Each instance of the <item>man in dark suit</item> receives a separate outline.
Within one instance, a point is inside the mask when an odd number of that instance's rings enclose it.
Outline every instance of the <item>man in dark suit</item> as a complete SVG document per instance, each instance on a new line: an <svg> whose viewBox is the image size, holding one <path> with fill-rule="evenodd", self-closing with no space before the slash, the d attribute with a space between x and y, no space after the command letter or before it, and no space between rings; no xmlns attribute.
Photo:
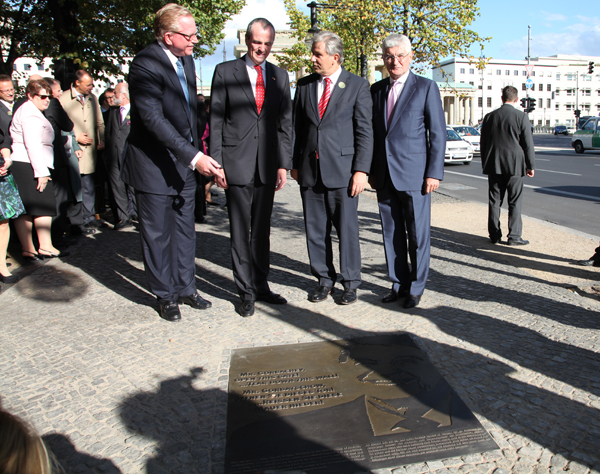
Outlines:
<svg viewBox="0 0 600 474"><path fill-rule="evenodd" d="M181 319L178 303L185 303L197 309L208 309L212 304L199 296L195 284L195 244L194 199L196 185L193 170L198 169L203 175L215 175L222 185L223 175L217 162L199 151L200 141L197 132L197 112L195 66L191 55L197 39L197 27L189 9L175 4L167 4L157 12L154 25L156 41L139 53L132 62L129 75L131 99L131 126L122 174L123 181L135 188L145 270L149 288L158 299L160 316L169 321L177 321Z"/></svg>
<svg viewBox="0 0 600 474"><path fill-rule="evenodd" d="M9 129L13 113L13 107L15 92L14 85L10 76L6 75L0 75L0 128L4 135L4 143L9 149L12 142Z"/></svg>
<svg viewBox="0 0 600 474"><path fill-rule="evenodd" d="M523 176L534 177L535 156L531 125L527 115L522 111L517 109L518 93L517 89L512 86L506 86L502 91L502 97L503 105L498 109L486 115L482 124L481 133L481 154L483 173L488 175L489 197L488 229L491 242L495 244L501 241L502 233L500 225L500 210L506 193L508 202L508 245L528 245L528 241L522 239L522 224L521 211L523 184Z"/></svg>
<svg viewBox="0 0 600 474"><path fill-rule="evenodd" d="M270 222L275 191L282 189L286 181L287 171L291 166L291 102L288 75L284 70L266 62L275 38L274 26L265 18L258 18L249 23L246 34L247 54L240 59L220 64L215 70L211 91L210 132L210 153L223 166L228 186L226 191L230 224L231 244L234 278L242 303L238 308L238 313L244 317L254 315L254 302L258 300L274 304L286 304L286 299L270 291L267 279L270 265Z"/></svg>
<svg viewBox="0 0 600 474"><path fill-rule="evenodd" d="M410 41L405 35L392 34L383 41L382 49L384 62L390 76L374 84L371 89L373 100L373 122L375 143L370 183L377 192L388 271L392 284L391 290L382 300L385 304L406 296L403 307L410 308L418 305L425 288L429 270L430 250L430 232L431 192L437 189L443 176L446 136L445 118L439 91L435 82L410 72L410 63L413 56Z"/></svg>
<svg viewBox="0 0 600 474"><path fill-rule="evenodd" d="M332 291L337 279L337 273L333 264L331 229L334 225L339 239L340 271L344 290L340 301L342 305L357 302L357 289L361 282L361 264L358 222L358 196L364 189L372 160L373 142L371 119L372 104L367 81L343 69L343 44L338 35L328 32L321 32L313 37L311 60L316 73L299 80L294 102L295 144L294 148L292 177L299 182L303 204L308 250L312 274L318 279L318 287L308 295L311 302L323 302Z"/></svg>
<svg viewBox="0 0 600 474"><path fill-rule="evenodd" d="M120 175L126 141L130 132L131 123L130 110L129 88L127 83L121 82L114 89L114 106L109 110L105 120L105 135L106 145L102 155L104 162L105 168L116 206L116 212L114 229L118 230L133 226L129 210L129 200L127 194L126 184L121 180Z"/></svg>

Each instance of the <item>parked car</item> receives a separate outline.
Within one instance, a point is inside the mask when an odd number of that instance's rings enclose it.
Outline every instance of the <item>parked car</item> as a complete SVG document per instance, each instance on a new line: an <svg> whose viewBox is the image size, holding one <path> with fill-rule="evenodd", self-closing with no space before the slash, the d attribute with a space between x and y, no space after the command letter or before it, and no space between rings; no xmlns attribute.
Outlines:
<svg viewBox="0 0 600 474"><path fill-rule="evenodd" d="M559 125L554 127L554 135L562 134L567 135L569 134L567 127L563 125Z"/></svg>
<svg viewBox="0 0 600 474"><path fill-rule="evenodd" d="M567 125L567 130L568 134L573 135L576 131L577 130L575 126L573 125Z"/></svg>
<svg viewBox="0 0 600 474"><path fill-rule="evenodd" d="M577 130L572 137L571 144L577 153L582 153L586 150L600 150L600 117L592 117L586 121L581 130Z"/></svg>
<svg viewBox="0 0 600 474"><path fill-rule="evenodd" d="M473 150L473 154L480 157L480 140L481 136L479 131L477 131L474 127L470 126L462 125L448 125L456 131L461 138L471 144Z"/></svg>
<svg viewBox="0 0 600 474"><path fill-rule="evenodd" d="M471 145L460 137L456 131L451 127L447 127L447 139L445 153L445 163L464 163L465 165L469 165L473 158L473 151Z"/></svg>

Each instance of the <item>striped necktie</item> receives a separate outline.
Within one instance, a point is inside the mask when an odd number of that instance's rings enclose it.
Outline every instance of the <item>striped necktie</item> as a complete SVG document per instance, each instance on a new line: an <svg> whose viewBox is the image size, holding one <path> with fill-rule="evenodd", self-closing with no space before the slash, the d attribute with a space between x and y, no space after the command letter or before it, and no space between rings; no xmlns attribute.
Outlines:
<svg viewBox="0 0 600 474"><path fill-rule="evenodd" d="M331 79L329 78L324 78L325 84L324 90L320 100L319 103L319 111L320 119L322 119L328 104L330 97L331 93L330 88Z"/></svg>

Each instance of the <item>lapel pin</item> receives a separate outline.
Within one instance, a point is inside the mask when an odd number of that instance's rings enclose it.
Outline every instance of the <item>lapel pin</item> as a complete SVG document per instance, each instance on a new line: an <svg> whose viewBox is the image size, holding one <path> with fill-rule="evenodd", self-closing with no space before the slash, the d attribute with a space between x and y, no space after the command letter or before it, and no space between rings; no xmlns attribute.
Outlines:
<svg viewBox="0 0 600 474"><path fill-rule="evenodd" d="M338 84L339 88L344 89L346 86L347 85L343 82L341 82Z"/></svg>

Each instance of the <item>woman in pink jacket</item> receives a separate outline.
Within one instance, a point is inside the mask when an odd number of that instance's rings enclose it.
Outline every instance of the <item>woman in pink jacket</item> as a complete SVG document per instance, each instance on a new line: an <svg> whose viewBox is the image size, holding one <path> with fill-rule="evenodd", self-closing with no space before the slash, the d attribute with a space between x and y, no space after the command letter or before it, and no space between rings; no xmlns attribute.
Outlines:
<svg viewBox="0 0 600 474"><path fill-rule="evenodd" d="M56 215L56 201L50 171L53 167L53 147L54 133L51 125L42 112L48 108L51 96L51 87L44 80L34 80L29 83L26 89L28 100L14 114L10 129L12 141L12 171L20 193L26 212L15 220L15 226L22 248L22 255L25 260L36 260L61 256L61 252L53 246L50 232L52 217ZM32 236L34 226L39 240L39 252L35 248Z"/></svg>

